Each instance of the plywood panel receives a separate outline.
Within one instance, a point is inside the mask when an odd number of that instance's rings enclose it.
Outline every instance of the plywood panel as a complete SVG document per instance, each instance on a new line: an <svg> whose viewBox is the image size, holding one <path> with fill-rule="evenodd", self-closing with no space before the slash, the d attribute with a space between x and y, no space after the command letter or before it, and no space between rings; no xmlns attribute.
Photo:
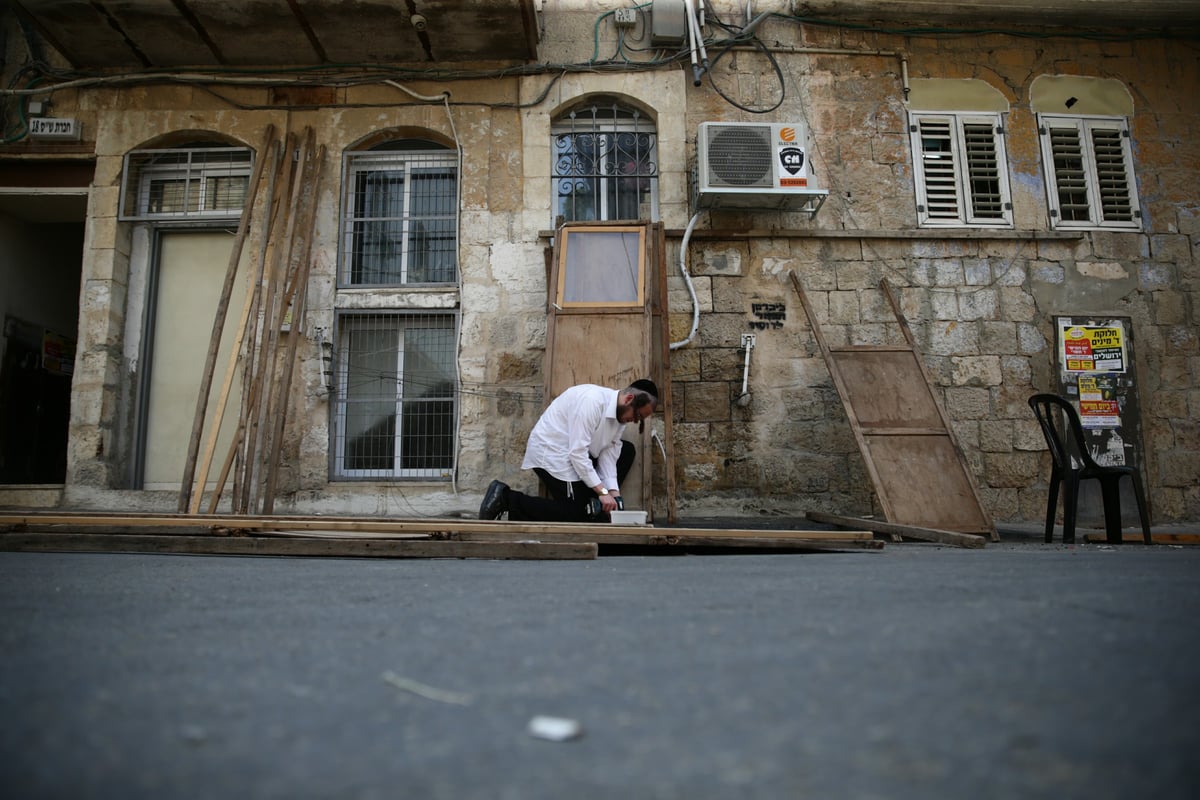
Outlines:
<svg viewBox="0 0 1200 800"><path fill-rule="evenodd" d="M935 402L915 360L915 354L909 349L894 351L861 350L857 351L833 350L832 355L842 373L859 424L865 428L876 427L897 428L901 427L942 428L942 422Z"/></svg>
<svg viewBox="0 0 1200 800"><path fill-rule="evenodd" d="M960 467L957 453L952 441L945 435L867 435L864 439L880 483L880 495L887 498L890 506L888 517L890 522L971 533L989 532L991 526L975 501L973 488Z"/></svg>
<svg viewBox="0 0 1200 800"><path fill-rule="evenodd" d="M984 509L968 465L956 443L948 417L934 392L911 331L886 280L881 282L881 289L892 308L905 340L904 344L883 346L868 345L829 347L797 276L790 277L807 315L845 409L876 494L888 522L919 527L985 535L997 538L994 526Z"/></svg>
<svg viewBox="0 0 1200 800"><path fill-rule="evenodd" d="M614 388L620 388L643 376L645 356L645 320L643 312L632 314L559 314L555 320L553 353L554 361L550 374L548 402L567 388L580 383L594 383Z"/></svg>
<svg viewBox="0 0 1200 800"><path fill-rule="evenodd" d="M662 267L664 242L660 223L571 223L560 229L551 263L546 362L546 404L571 385L591 383L619 389L642 377L654 378L669 396L659 398L664 408L669 408L670 369L663 338L669 335ZM604 301L602 292L595 302L579 302L564 308L565 295L560 292L567 255L562 251L564 241L571 240L574 247L587 239L571 232L604 234L610 231L634 231L642 249L635 265L632 257L619 260L621 268L635 268L631 285L637 284L637 303ZM651 424L641 434L635 425L626 428L625 438L637 446L637 457L621 491L627 508L653 512ZM674 518L674 499L669 499L669 519ZM662 467L669 472L673 469L669 451L666 465ZM669 410L665 411L667 434L670 439Z"/></svg>

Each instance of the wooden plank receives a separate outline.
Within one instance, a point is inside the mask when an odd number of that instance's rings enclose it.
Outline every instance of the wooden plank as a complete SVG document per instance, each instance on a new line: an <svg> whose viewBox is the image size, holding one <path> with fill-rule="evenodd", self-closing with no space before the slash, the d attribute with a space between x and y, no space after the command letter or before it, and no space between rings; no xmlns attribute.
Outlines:
<svg viewBox="0 0 1200 800"><path fill-rule="evenodd" d="M582 536L601 545L640 546L663 546L796 550L878 550L883 548L884 542L874 539L872 532L864 532L861 538L846 539L810 538L798 535L775 536L773 531L758 531L764 535L725 536L720 532L704 532L694 533L685 529L655 531L650 529L646 532L623 530L582 534L546 533L533 535L537 541L553 542L576 541ZM449 535L452 539L462 541L494 541L506 537L502 533L458 532Z"/></svg>
<svg viewBox="0 0 1200 800"><path fill-rule="evenodd" d="M796 531L746 530L733 532L705 530L694 533L690 529L662 530L644 527L595 526L586 532L520 534L502 530L475 532L450 531L437 534L359 532L305 530L289 531L262 531L254 535L301 538L360 539L431 538L456 541L532 541L561 543L586 541L601 544L658 546L663 545L790 549L882 549L883 542L875 539L870 531L840 532L834 537L820 535L827 532Z"/></svg>
<svg viewBox="0 0 1200 800"><path fill-rule="evenodd" d="M667 508L667 522L673 524L678 520L673 427L673 387L670 350L671 341L667 271L667 261L664 228L660 222L653 225L655 247L657 254L655 261L657 284L656 309L659 316L658 338L660 347L658 357L661 417L664 423L664 435L662 441L665 477L665 493Z"/></svg>
<svg viewBox="0 0 1200 800"><path fill-rule="evenodd" d="M843 516L811 511L806 513L806 518L818 522L854 528L864 528L878 533L951 545L967 548L982 548L986 546L987 537L983 535L905 525L856 517Z"/></svg>
<svg viewBox="0 0 1200 800"><path fill-rule="evenodd" d="M281 251L277 250L264 305L259 357L260 373L257 377L264 382L251 424L255 435L247 441L246 480L247 507L241 510L262 509L272 444L273 422L277 415L282 390L278 368L279 352L278 345L287 309L295 266L293 257L296 241L296 230L306 194L306 170L312 159L312 152L315 145L315 133L311 126L306 126L297 138L299 143L294 162L289 159L291 196L284 227Z"/></svg>
<svg viewBox="0 0 1200 800"><path fill-rule="evenodd" d="M433 533L468 532L491 533L511 538L524 535L562 533L579 537L607 533L619 536L623 532L637 534L649 531L722 536L726 538L752 537L764 535L845 542L872 538L870 531L800 531L749 529L678 528L657 529L640 526L620 526L607 523L550 523L430 518L405 520L338 517L274 517L231 515L189 515L90 513L86 512L0 513L0 527L48 525L152 527L205 529L218 531L233 530L249 533L268 531L301 531L305 530L389 533Z"/></svg>
<svg viewBox="0 0 1200 800"><path fill-rule="evenodd" d="M959 467L958 455L951 440L944 435L935 437L923 436L874 435L869 431L864 431L864 439L882 486L890 498L888 522L924 528L958 531L962 533L991 535L990 521L980 511L972 487Z"/></svg>
<svg viewBox="0 0 1200 800"><path fill-rule="evenodd" d="M287 336L286 352L283 358L281 385L277 407L272 411L273 429L270 434L270 453L267 463L267 473L263 494L262 510L265 515L273 513L283 438L289 409L292 404L291 385L296 363L298 344L305 332L307 294L312 255L313 241L315 237L314 220L326 157L326 146L320 145L311 161L303 164L308 181L306 186L300 234L303 242L303 251L294 270L284 303L283 315L291 310L291 324ZM308 128L309 138L314 138L313 130Z"/></svg>
<svg viewBox="0 0 1200 800"><path fill-rule="evenodd" d="M170 536L75 533L8 533L0 536L0 551L17 552L82 552L277 556L306 557L449 558L477 558L499 560L585 560L597 558L597 545L591 542L549 543L527 541L475 542L465 541L345 539L290 539L255 537Z"/></svg>
<svg viewBox="0 0 1200 800"><path fill-rule="evenodd" d="M186 507L187 512L195 514L199 512L203 495L224 416L227 409L230 392L240 359L241 349L254 301L254 276L249 274L247 290L234 339L231 345L229 358L217 405L214 411L208 438L198 472L195 476L195 489ZM279 156L279 142L275 140L270 142L270 148L261 158L277 164ZM264 203L269 212L273 202L274 180L272 172ZM220 488L224 482L223 474L214 489L214 506L220 495ZM253 204L255 195L248 193L246 202ZM185 510L181 502L180 512Z"/></svg>
<svg viewBox="0 0 1200 800"><path fill-rule="evenodd" d="M182 512L189 507L192 489L192 483L206 414L210 388L220 347L228 306L234 286L244 244L253 215L254 201L262 174L268 149L275 141L275 129L273 124L267 124L250 179L243 208L214 317L214 323L197 396L197 402L178 504L178 510ZM236 349L232 355L236 360Z"/></svg>
<svg viewBox="0 0 1200 800"><path fill-rule="evenodd" d="M659 246L666 247L660 232L649 222L587 222L565 224L556 231L548 294L548 315L544 375L545 379L544 401L547 405L564 390L579 383L592 383L619 389L638 379L649 376L656 377L662 393L664 383L669 383L669 374L660 362L662 354L652 346L654 339L653 303L657 276L664 272L657 256ZM603 304L576 304L564 309L559 302L560 286L564 281L565 245L571 231L604 230L631 231L640 227L643 246L637 268L640 274L642 302L608 307ZM649 432L637 435L636 429L625 435L638 446L637 457L621 491L627 507L652 509L653 504ZM669 319L662 323L669 335ZM664 401L665 416L671 412Z"/></svg>
<svg viewBox="0 0 1200 800"><path fill-rule="evenodd" d="M831 347L795 273L790 276L837 390L878 500L888 522L913 529L987 535L998 541L994 525L983 507L970 468L956 443L949 419L937 397L914 338L886 279L880 282L907 345Z"/></svg>
<svg viewBox="0 0 1200 800"><path fill-rule="evenodd" d="M913 379L920 376L916 355L910 350L884 353L873 351L843 351L831 354L849 392L849 398L857 423L863 427L936 429L944 433L944 427L928 385Z"/></svg>
<svg viewBox="0 0 1200 800"><path fill-rule="evenodd" d="M967 513L977 515L981 520L981 526L973 531L962 528L964 532L984 532L994 541L1000 541L992 519L982 501L977 483L971 468L953 431L953 423L938 395L933 391L934 381L922 357L913 332L887 279L883 278L880 282L880 286L891 307L905 339L912 351L917 365L946 431L949 442L957 458L959 469L966 483L971 489L971 498L973 502L969 504L964 500L964 507L971 506Z"/></svg>
<svg viewBox="0 0 1200 800"><path fill-rule="evenodd" d="M322 538L347 540L352 539L405 540L431 540L435 539L435 534L428 532L388 532L307 529L303 530L260 530L253 532L254 536L293 538Z"/></svg>
<svg viewBox="0 0 1200 800"><path fill-rule="evenodd" d="M711 540L730 541L769 539L780 542L827 542L836 544L869 541L875 537L870 530L852 531L813 531L791 530L689 528L656 528L649 526L623 526L600 524L582 527L578 531L552 530L519 533L514 535L541 537L585 538L590 541L609 543L634 542L651 538L678 537L701 537ZM468 530L446 531L444 535L452 537L468 537L480 539L512 538L515 532L502 529L480 530Z"/></svg>

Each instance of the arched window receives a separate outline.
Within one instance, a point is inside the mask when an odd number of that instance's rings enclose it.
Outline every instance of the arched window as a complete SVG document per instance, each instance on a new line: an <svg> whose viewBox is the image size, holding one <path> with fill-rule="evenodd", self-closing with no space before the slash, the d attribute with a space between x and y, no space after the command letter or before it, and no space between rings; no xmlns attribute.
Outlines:
<svg viewBox="0 0 1200 800"><path fill-rule="evenodd" d="M658 180L657 137L654 123L642 112L611 97L597 96L575 105L552 123L552 171L555 222L598 220L658 220Z"/></svg>
<svg viewBox="0 0 1200 800"><path fill-rule="evenodd" d="M255 153L248 147L230 147L220 142L185 142L181 147L134 150L125 155L119 217L124 221L192 221L198 219L235 219L241 215Z"/></svg>

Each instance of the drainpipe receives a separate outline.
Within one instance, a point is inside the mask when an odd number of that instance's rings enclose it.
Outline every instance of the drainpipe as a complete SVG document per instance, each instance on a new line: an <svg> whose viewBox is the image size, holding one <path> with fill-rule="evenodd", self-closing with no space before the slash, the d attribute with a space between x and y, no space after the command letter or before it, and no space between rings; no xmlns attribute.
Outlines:
<svg viewBox="0 0 1200 800"><path fill-rule="evenodd" d="M669 350L676 350L690 343L698 331L699 319L699 306L693 283L687 267L687 248L694 228L702 212L697 211L691 218L681 241L679 261L680 270L690 295L693 308L693 320L691 328L686 338L680 341L674 342L669 345Z"/></svg>

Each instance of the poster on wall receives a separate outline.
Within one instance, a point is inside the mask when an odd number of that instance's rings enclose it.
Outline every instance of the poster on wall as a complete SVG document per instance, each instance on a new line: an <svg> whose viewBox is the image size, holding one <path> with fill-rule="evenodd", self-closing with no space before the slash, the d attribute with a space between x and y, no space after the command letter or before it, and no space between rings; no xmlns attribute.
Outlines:
<svg viewBox="0 0 1200 800"><path fill-rule="evenodd" d="M43 334L42 345L42 368L53 374L68 376L73 374L75 347L75 341L46 329Z"/></svg>
<svg viewBox="0 0 1200 800"><path fill-rule="evenodd" d="M1109 466L1141 466L1141 425L1131 335L1131 321L1127 318L1102 318L1074 316L1056 318L1058 367L1060 394L1072 401L1079 413L1089 453L1098 464Z"/></svg>
<svg viewBox="0 0 1200 800"><path fill-rule="evenodd" d="M1092 374L1088 375L1080 375L1078 379L1079 399L1079 411L1083 428L1116 428L1120 426L1119 404L1115 398L1115 382L1111 376Z"/></svg>
<svg viewBox="0 0 1200 800"><path fill-rule="evenodd" d="M1126 372L1125 334L1123 322L1116 321L1111 325L1078 325L1060 319L1060 359L1065 371L1073 373Z"/></svg>

